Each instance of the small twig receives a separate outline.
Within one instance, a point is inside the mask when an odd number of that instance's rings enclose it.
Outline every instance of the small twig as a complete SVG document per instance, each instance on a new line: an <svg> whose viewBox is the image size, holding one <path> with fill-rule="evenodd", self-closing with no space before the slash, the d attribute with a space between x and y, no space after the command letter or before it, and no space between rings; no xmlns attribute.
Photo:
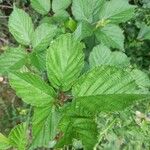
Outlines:
<svg viewBox="0 0 150 150"><path fill-rule="evenodd" d="M96 150L103 137L103 135L105 135L109 129L113 126L116 121L116 119L114 119L106 128L106 129L101 132L99 136L98 143L95 145L94 150Z"/></svg>
<svg viewBox="0 0 150 150"><path fill-rule="evenodd" d="M4 19L10 17L8 16L0 16L1 19Z"/></svg>
<svg viewBox="0 0 150 150"><path fill-rule="evenodd" d="M5 38L0 38L0 42L1 41L4 43L8 44L8 40L4 39Z"/></svg>
<svg viewBox="0 0 150 150"><path fill-rule="evenodd" d="M0 8L4 9L2 8L6 9L4 8L9 9L13 9L13 7L12 6L4 5L0 5Z"/></svg>
<svg viewBox="0 0 150 150"><path fill-rule="evenodd" d="M6 0L7 4L8 4L13 7L13 6L9 0Z"/></svg>

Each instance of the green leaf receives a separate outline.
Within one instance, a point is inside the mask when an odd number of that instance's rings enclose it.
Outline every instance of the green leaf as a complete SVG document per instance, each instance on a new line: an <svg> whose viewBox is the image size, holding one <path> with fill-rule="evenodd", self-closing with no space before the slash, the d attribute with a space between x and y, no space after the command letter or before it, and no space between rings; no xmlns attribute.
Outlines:
<svg viewBox="0 0 150 150"><path fill-rule="evenodd" d="M102 8L105 1L106 0L91 0L93 1L89 0L73 0L72 9L73 14L75 18L76 19L78 20L82 20L92 23L96 21L98 21L99 14Z"/></svg>
<svg viewBox="0 0 150 150"><path fill-rule="evenodd" d="M11 147L9 139L2 134L0 132L0 150L5 150L10 148Z"/></svg>
<svg viewBox="0 0 150 150"><path fill-rule="evenodd" d="M36 31L35 29L35 34L34 32L32 40L32 45L34 49L34 50L41 51L47 49L47 48L50 44L50 43L56 34L56 31L57 27L53 25L50 25L46 23L44 23L37 27Z"/></svg>
<svg viewBox="0 0 150 150"><path fill-rule="evenodd" d="M60 89L65 91L69 90L75 81L78 77L84 65L84 55L82 50L84 47L84 45L77 40L70 34L64 34L66 35L62 35L59 37L53 42L48 50L47 55L47 68L49 80L54 87L58 89L60 88Z"/></svg>
<svg viewBox="0 0 150 150"><path fill-rule="evenodd" d="M114 66L127 67L130 65L130 60L125 53L117 51L113 52L111 54L111 62Z"/></svg>
<svg viewBox="0 0 150 150"><path fill-rule="evenodd" d="M12 13L9 18L9 22L8 24L9 30L14 37L17 41L18 42L23 45L30 45L31 40L33 31L34 30L33 28L33 24L31 19L27 13L21 9L19 9L15 7L14 8L14 9Z"/></svg>
<svg viewBox="0 0 150 150"><path fill-rule="evenodd" d="M83 117L85 116L74 115L76 116L66 116L61 120L60 125L60 129L63 134L62 138L60 139L56 145L56 147L61 147L61 148L65 146L66 145L71 145L73 141L73 139L77 139L82 141L83 146L85 150L89 150L93 149L95 144L96 144L98 140L97 141L98 135L97 130L97 126L93 118Z"/></svg>
<svg viewBox="0 0 150 150"><path fill-rule="evenodd" d="M94 95L90 96L80 97L76 99L73 105L73 107L82 107L82 108L87 110L88 111L92 114L94 115L98 114L102 112L112 112L121 111L125 109L125 108L130 106L134 104L135 102L139 101L146 100L150 99L150 94L103 94L99 95Z"/></svg>
<svg viewBox="0 0 150 150"><path fill-rule="evenodd" d="M133 69L131 72L131 76L135 79L136 84L142 87L147 87L145 88L150 87L150 80L148 76L145 72L142 71L137 69Z"/></svg>
<svg viewBox="0 0 150 150"><path fill-rule="evenodd" d="M54 139L57 133L57 126L59 119L59 115L57 110L55 106L52 106L50 105L45 107L39 108L35 108L34 110L34 114L32 122L32 129L33 135L32 144L32 148L43 147L49 147L49 143Z"/></svg>
<svg viewBox="0 0 150 150"><path fill-rule="evenodd" d="M105 94L118 94L127 93L127 94L131 93L135 93L136 91L137 86L134 80L129 73L125 70L117 67L111 66L100 66L91 70L87 73L81 76L77 82L74 86L72 91L74 96L76 97L87 96Z"/></svg>
<svg viewBox="0 0 150 150"><path fill-rule="evenodd" d="M21 68L26 62L26 59L27 55L25 51L26 50L20 47L16 48L10 47L10 48L5 51L7 52L4 52L4 53L0 55L0 74L5 75L9 73L9 72L13 70L17 70Z"/></svg>
<svg viewBox="0 0 150 150"><path fill-rule="evenodd" d="M46 69L46 51L38 52L40 51L31 53L30 58L31 64L36 67L39 71L45 71Z"/></svg>
<svg viewBox="0 0 150 150"><path fill-rule="evenodd" d="M52 3L52 8L54 12L57 12L61 10L65 10L67 8L69 8L67 7L71 4L71 0L53 0Z"/></svg>
<svg viewBox="0 0 150 150"><path fill-rule="evenodd" d="M118 23L125 22L130 19L134 16L135 6L129 4L128 1L124 0L109 0L111 1L107 1L102 9L100 13L100 20L102 19L106 20L110 20L111 23Z"/></svg>
<svg viewBox="0 0 150 150"><path fill-rule="evenodd" d="M68 20L70 16L70 14L65 10L61 10L57 12L56 12L53 17L53 19L55 22L56 23L61 24Z"/></svg>
<svg viewBox="0 0 150 150"><path fill-rule="evenodd" d="M100 45L99 45L93 48L93 49L90 55L89 60L90 65L92 68L97 66L104 65L108 65L122 67L126 67L130 65L130 62L128 57L122 52L117 51L113 52L111 52L111 50L107 47L102 44Z"/></svg>
<svg viewBox="0 0 150 150"><path fill-rule="evenodd" d="M80 113L82 112L81 107L85 115L84 110L88 111L93 115L97 114L101 112L107 112L118 111L122 110L131 105L135 102L138 101L148 99L150 98L150 94L148 93L144 93L139 90L137 85L134 80L128 72L120 68L118 68L110 66L102 66L95 68L86 74L79 78L78 82L74 86L72 91L75 98L75 99L72 104L72 107L73 111L77 111L80 107Z"/></svg>
<svg viewBox="0 0 150 150"><path fill-rule="evenodd" d="M25 123L21 123L23 124L20 124L14 127L11 131L9 135L9 139L12 146L18 148L20 150L26 150L26 147L28 143L28 137L27 124Z"/></svg>
<svg viewBox="0 0 150 150"><path fill-rule="evenodd" d="M54 101L55 93L53 89L40 78L40 77L30 73L14 73L10 75L10 83L12 87L16 92L17 95L23 99L23 101L34 106L40 107L49 105Z"/></svg>
<svg viewBox="0 0 150 150"><path fill-rule="evenodd" d="M139 33L137 38L141 40L150 40L150 26L148 26L144 24L143 26L142 24L142 26Z"/></svg>
<svg viewBox="0 0 150 150"><path fill-rule="evenodd" d="M70 16L69 21L68 19L65 23L65 26L67 29L71 29L69 30L73 32L76 30L77 24L75 20L73 20Z"/></svg>
<svg viewBox="0 0 150 150"><path fill-rule="evenodd" d="M50 0L31 0L31 6L39 13L43 15L47 14L50 10L51 6L51 4Z"/></svg>
<svg viewBox="0 0 150 150"><path fill-rule="evenodd" d="M79 40L81 40L87 37L92 36L93 32L93 28L89 23L85 21L81 21L78 26L74 33L75 38Z"/></svg>
<svg viewBox="0 0 150 150"><path fill-rule="evenodd" d="M109 47L116 48L123 50L124 48L124 37L123 32L120 28L119 26L111 24L110 24L106 25L106 26L102 28L98 28L95 32L96 37L98 41L103 43L107 46Z"/></svg>

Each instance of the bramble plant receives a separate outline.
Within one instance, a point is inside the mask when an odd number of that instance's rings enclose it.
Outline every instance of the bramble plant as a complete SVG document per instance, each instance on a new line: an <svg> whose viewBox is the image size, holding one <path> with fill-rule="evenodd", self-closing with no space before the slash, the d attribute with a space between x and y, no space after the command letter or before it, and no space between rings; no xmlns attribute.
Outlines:
<svg viewBox="0 0 150 150"><path fill-rule="evenodd" d="M88 150L95 149L98 142L97 115L102 112L111 112L120 111L140 100L146 100L150 98L150 94L147 88L150 87L150 82L148 76L143 72L131 66L129 58L122 52L124 49L124 37L123 32L119 25L134 17L135 6L129 4L124 0L112 0L108 1L104 0L53 0L51 5L50 0L31 0L31 6L40 14L44 16L35 30L31 17L25 11L18 8L14 5L13 11L9 18L9 30L13 36L20 45L19 47L10 47L5 53L0 56L0 75L8 76L11 87L15 90L17 95L26 103L30 105L34 112L29 115L29 119L25 122L14 127L8 137L0 133L0 149L8 149L12 147L16 148L20 150L42 148L63 148L64 146L73 145L79 140L83 149ZM111 48L123 50L121 51L111 51Z"/></svg>

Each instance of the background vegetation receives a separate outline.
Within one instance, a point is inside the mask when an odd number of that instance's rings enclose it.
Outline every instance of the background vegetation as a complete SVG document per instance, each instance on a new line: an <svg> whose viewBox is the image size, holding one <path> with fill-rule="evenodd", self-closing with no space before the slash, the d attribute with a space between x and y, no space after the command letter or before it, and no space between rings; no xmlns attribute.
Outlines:
<svg viewBox="0 0 150 150"><path fill-rule="evenodd" d="M150 102L146 102L144 103L137 103L131 108L119 113L104 114L100 114L99 120L100 138L99 149L110 150L117 150L121 149L128 150L150 150ZM126 38L125 43L125 53L130 57L132 65L139 69L143 70L145 72L149 75L150 67L150 5L150 0L130 0L130 3L137 6L136 12L136 16L131 20L121 25L124 29ZM0 77L0 132L7 134L11 129L13 127L19 123L27 119L27 115L30 110L29 106L25 104L16 96L14 91L10 87L7 78ZM16 44L14 40L10 34L8 30L8 17L12 11L14 1L17 6L27 11L33 19L35 24L41 19L41 16L36 13L30 6L30 2L27 0L0 0L0 53L3 53L8 47ZM147 38L148 36L149 33L149 38Z"/></svg>

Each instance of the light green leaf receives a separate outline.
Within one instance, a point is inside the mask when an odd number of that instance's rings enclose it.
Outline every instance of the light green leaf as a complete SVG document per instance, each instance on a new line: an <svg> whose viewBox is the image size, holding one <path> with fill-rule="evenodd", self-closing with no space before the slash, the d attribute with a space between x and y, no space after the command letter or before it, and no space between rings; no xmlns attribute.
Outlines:
<svg viewBox="0 0 150 150"><path fill-rule="evenodd" d="M53 25L50 25L46 23L44 23L37 27L36 31L35 29L35 34L34 32L32 40L32 45L34 49L34 50L41 51L45 50L49 46L51 41L54 37L56 35L56 31L57 27Z"/></svg>
<svg viewBox="0 0 150 150"><path fill-rule="evenodd" d="M68 19L65 23L65 27L68 29L70 29L70 31L74 32L75 31L77 26L77 22L73 19L70 17L69 20Z"/></svg>
<svg viewBox="0 0 150 150"><path fill-rule="evenodd" d="M117 51L113 52L111 54L111 62L114 66L127 67L130 65L130 60L125 53Z"/></svg>
<svg viewBox="0 0 150 150"><path fill-rule="evenodd" d="M54 139L57 133L57 126L59 119L59 115L57 110L56 107L50 105L45 107L39 108L35 108L34 110L34 114L32 122L33 139L32 142L32 148L43 147L49 147L49 143Z"/></svg>
<svg viewBox="0 0 150 150"><path fill-rule="evenodd" d="M117 67L111 66L100 66L91 70L86 74L82 75L74 86L72 92L73 90L73 95L76 97L87 96L105 94L120 94L125 93L129 94L130 93L135 93L136 91L137 86L134 80L128 72L123 69Z"/></svg>
<svg viewBox="0 0 150 150"><path fill-rule="evenodd" d="M147 87L145 88L150 87L150 80L148 76L145 72L142 71L137 69L133 69L131 72L131 76L135 79L136 84L142 87Z"/></svg>
<svg viewBox="0 0 150 150"><path fill-rule="evenodd" d="M71 0L53 0L52 3L52 8L54 12L57 12L61 10L65 10L71 3Z"/></svg>
<svg viewBox="0 0 150 150"><path fill-rule="evenodd" d="M104 65L108 65L122 67L126 67L130 65L130 62L128 57L122 52L117 51L113 52L111 52L111 50L107 47L102 44L100 45L99 45L93 48L93 49L90 55L89 60L90 65L92 68L97 66Z"/></svg>
<svg viewBox="0 0 150 150"><path fill-rule="evenodd" d="M72 9L73 14L75 18L76 19L78 20L82 20L92 23L96 21L98 21L99 14L104 4L105 0L91 0L93 1L89 0L73 0Z"/></svg>
<svg viewBox="0 0 150 150"><path fill-rule="evenodd" d="M82 141L83 146L85 150L90 150L94 148L94 146L97 142L98 135L97 130L97 126L93 118L83 117L85 116L80 116L77 114L73 116L66 116L61 120L60 125L60 129L62 133L63 131L63 136L58 142L56 145L56 147L61 147L61 148L65 146L66 145L71 145L73 141L73 139L77 139Z"/></svg>
<svg viewBox="0 0 150 150"><path fill-rule="evenodd" d="M53 19L55 22L56 23L63 23L69 19L70 15L66 10L61 10L57 12L56 12L53 17Z"/></svg>
<svg viewBox="0 0 150 150"><path fill-rule="evenodd" d="M10 75L10 83L12 87L16 92L17 95L23 99L23 101L34 106L40 107L49 105L54 101L55 93L53 89L40 78L40 77L30 73L14 73Z"/></svg>
<svg viewBox="0 0 150 150"><path fill-rule="evenodd" d="M12 146L16 148L18 148L18 150L26 150L26 147L28 143L28 137L27 124L25 123L21 123L23 124L20 124L14 127L11 131L9 135L9 139Z"/></svg>
<svg viewBox="0 0 150 150"><path fill-rule="evenodd" d="M118 23L125 22L130 19L134 16L135 6L129 4L128 1L124 0L109 0L111 1L107 1L104 6L103 8L102 6L102 11L100 13L100 20L102 19L106 20L110 20L111 23Z"/></svg>
<svg viewBox="0 0 150 150"><path fill-rule="evenodd" d="M9 139L2 134L0 132L0 150L5 150L10 148L11 147Z"/></svg>
<svg viewBox="0 0 150 150"><path fill-rule="evenodd" d="M141 40L150 40L150 26L148 26L144 24L143 26L142 24L142 26L139 33L137 38Z"/></svg>
<svg viewBox="0 0 150 150"><path fill-rule="evenodd" d="M50 0L31 0L31 6L39 13L43 15L47 14L50 10L51 6L51 4Z"/></svg>
<svg viewBox="0 0 150 150"><path fill-rule="evenodd" d="M62 90L66 91L70 89L74 82L78 77L84 65L84 55L82 50L84 47L84 45L77 40L70 34L64 34L66 35L62 35L59 37L53 42L48 50L47 55L47 68L49 80L54 87L58 89L60 88Z"/></svg>
<svg viewBox="0 0 150 150"><path fill-rule="evenodd" d="M103 43L107 46L109 47L116 48L123 50L124 48L124 37L123 32L120 28L119 26L111 24L110 24L106 25L106 26L102 28L98 28L95 32L96 37L98 41Z"/></svg>
<svg viewBox="0 0 150 150"><path fill-rule="evenodd" d="M5 75L9 73L9 72L13 70L17 70L21 68L24 64L25 66L26 61L27 53L26 55L25 49L24 49L20 47L16 48L10 47L7 51L0 55L0 74Z"/></svg>
<svg viewBox="0 0 150 150"><path fill-rule="evenodd" d="M33 31L34 30L33 28L33 24L31 19L27 13L21 9L19 9L15 7L14 8L14 9L12 13L9 18L9 22L8 24L9 30L14 37L17 41L18 42L23 45L30 45L31 40Z"/></svg>
<svg viewBox="0 0 150 150"><path fill-rule="evenodd" d="M74 33L75 38L81 40L87 37L92 36L93 32L93 28L89 23L85 21L81 21L78 26Z"/></svg>

